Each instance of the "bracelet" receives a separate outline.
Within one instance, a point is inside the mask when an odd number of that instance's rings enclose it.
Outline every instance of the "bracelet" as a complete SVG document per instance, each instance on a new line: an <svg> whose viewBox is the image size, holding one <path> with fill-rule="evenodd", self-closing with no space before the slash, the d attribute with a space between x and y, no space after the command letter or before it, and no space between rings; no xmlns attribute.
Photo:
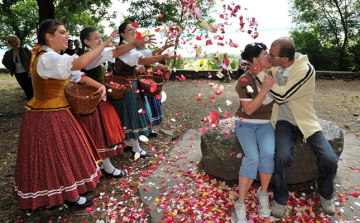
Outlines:
<svg viewBox="0 0 360 223"><path fill-rule="evenodd" d="M154 65L155 69L159 64L159 62L156 62Z"/></svg>

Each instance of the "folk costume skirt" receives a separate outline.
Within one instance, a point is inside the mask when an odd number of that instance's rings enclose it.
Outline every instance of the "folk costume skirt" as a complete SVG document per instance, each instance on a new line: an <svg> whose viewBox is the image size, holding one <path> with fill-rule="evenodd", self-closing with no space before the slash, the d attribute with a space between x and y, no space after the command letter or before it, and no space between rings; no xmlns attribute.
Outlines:
<svg viewBox="0 0 360 223"><path fill-rule="evenodd" d="M100 101L93 113L85 115L81 115L73 114L81 123L87 130L90 134L102 159L111 157L116 156L123 153L123 150L126 146L125 141L124 143L125 135L121 122L113 106L109 100L105 101Z"/></svg>
<svg viewBox="0 0 360 223"><path fill-rule="evenodd" d="M160 125L160 124L163 120L163 114L161 102L161 99L157 99L154 97L148 97L148 100L150 107L152 115L151 119L152 123L152 126L155 126Z"/></svg>
<svg viewBox="0 0 360 223"><path fill-rule="evenodd" d="M58 204L62 204L64 200L72 201L77 199L80 194L94 189L100 181L101 172L97 164L101 159L91 138L87 134L86 130L83 130L80 125L72 115L69 110L63 110L59 111L26 111L20 129L17 159L15 172L14 187L14 195L21 209L35 209L42 206L52 206Z"/></svg>
<svg viewBox="0 0 360 223"><path fill-rule="evenodd" d="M152 132L151 117L151 112L147 98L139 89L138 81L131 81L132 89L124 95L122 99L115 100L111 100L119 117L124 128L125 136L126 139L138 139L140 135L148 136Z"/></svg>

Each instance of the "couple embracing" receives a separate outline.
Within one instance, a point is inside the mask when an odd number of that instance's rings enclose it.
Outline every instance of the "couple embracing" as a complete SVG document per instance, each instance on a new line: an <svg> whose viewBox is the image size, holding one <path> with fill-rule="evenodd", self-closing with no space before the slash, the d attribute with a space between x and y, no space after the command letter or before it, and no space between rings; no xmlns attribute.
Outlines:
<svg viewBox="0 0 360 223"><path fill-rule="evenodd" d="M242 161L239 174L239 191L238 200L235 205L235 223L247 223L245 197L259 170L261 185L257 193L259 201L258 211L261 216L265 218L271 214L277 218L282 218L285 214L289 193L287 186L287 180L289 169L293 161L292 151L298 134L311 146L316 156L319 172L317 183L317 189L320 195L321 205L325 212L331 215L335 213L333 180L336 174L338 157L326 139L319 124L313 105L313 95L315 88L315 69L310 63L307 56L295 52L295 45L292 39L286 37L277 39L273 42L268 53L266 45L259 43L248 44L241 55L243 59L247 60L249 71L242 75L235 84L235 89L239 95L240 105L236 115L243 119L235 121L235 129L245 156ZM268 186L273 176L274 200L270 208L268 192Z"/></svg>

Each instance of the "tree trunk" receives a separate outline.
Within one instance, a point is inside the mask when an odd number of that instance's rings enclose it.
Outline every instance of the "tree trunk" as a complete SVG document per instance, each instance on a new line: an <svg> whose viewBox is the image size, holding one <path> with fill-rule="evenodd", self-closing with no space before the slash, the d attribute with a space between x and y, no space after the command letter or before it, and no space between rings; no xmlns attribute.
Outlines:
<svg viewBox="0 0 360 223"><path fill-rule="evenodd" d="M55 19L55 9L54 5L53 0L37 0L37 2L39 9L39 24L43 21L47 19Z"/></svg>
<svg viewBox="0 0 360 223"><path fill-rule="evenodd" d="M343 27L344 37L343 43L340 49L339 62L339 66L340 70L348 70L347 66L344 63L344 58L345 52L348 42L348 27L346 22L343 16L338 0L334 0L336 7L340 16L342 27ZM346 10L345 13L346 15Z"/></svg>

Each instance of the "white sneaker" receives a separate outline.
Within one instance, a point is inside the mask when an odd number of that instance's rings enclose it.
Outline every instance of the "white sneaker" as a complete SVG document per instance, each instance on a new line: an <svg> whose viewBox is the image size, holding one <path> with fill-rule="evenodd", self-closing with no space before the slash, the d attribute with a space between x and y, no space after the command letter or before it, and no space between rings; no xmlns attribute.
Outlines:
<svg viewBox="0 0 360 223"><path fill-rule="evenodd" d="M321 206L325 212L329 215L334 215L336 211L335 210L335 205L334 200L333 198L329 200L327 200L324 198L319 194L320 198L320 202ZM316 189L318 192L318 185L316 181L315 187L316 185Z"/></svg>
<svg viewBox="0 0 360 223"><path fill-rule="evenodd" d="M283 205L278 204L274 199L271 209L272 215L277 218L282 218L285 214L286 207L287 206Z"/></svg>
<svg viewBox="0 0 360 223"><path fill-rule="evenodd" d="M329 200L327 200L320 195L320 200L321 206L325 212L329 215L334 215L336 211L335 210L335 205L334 200L333 198Z"/></svg>
<svg viewBox="0 0 360 223"><path fill-rule="evenodd" d="M261 187L260 187L256 195L259 200L259 204L258 209L259 214L266 218L270 216L271 210L269 200L269 196L267 192L267 195L261 195L260 193Z"/></svg>
<svg viewBox="0 0 360 223"><path fill-rule="evenodd" d="M235 207L235 223L247 223L246 212L246 205L244 205L240 206L239 203L236 202Z"/></svg>

